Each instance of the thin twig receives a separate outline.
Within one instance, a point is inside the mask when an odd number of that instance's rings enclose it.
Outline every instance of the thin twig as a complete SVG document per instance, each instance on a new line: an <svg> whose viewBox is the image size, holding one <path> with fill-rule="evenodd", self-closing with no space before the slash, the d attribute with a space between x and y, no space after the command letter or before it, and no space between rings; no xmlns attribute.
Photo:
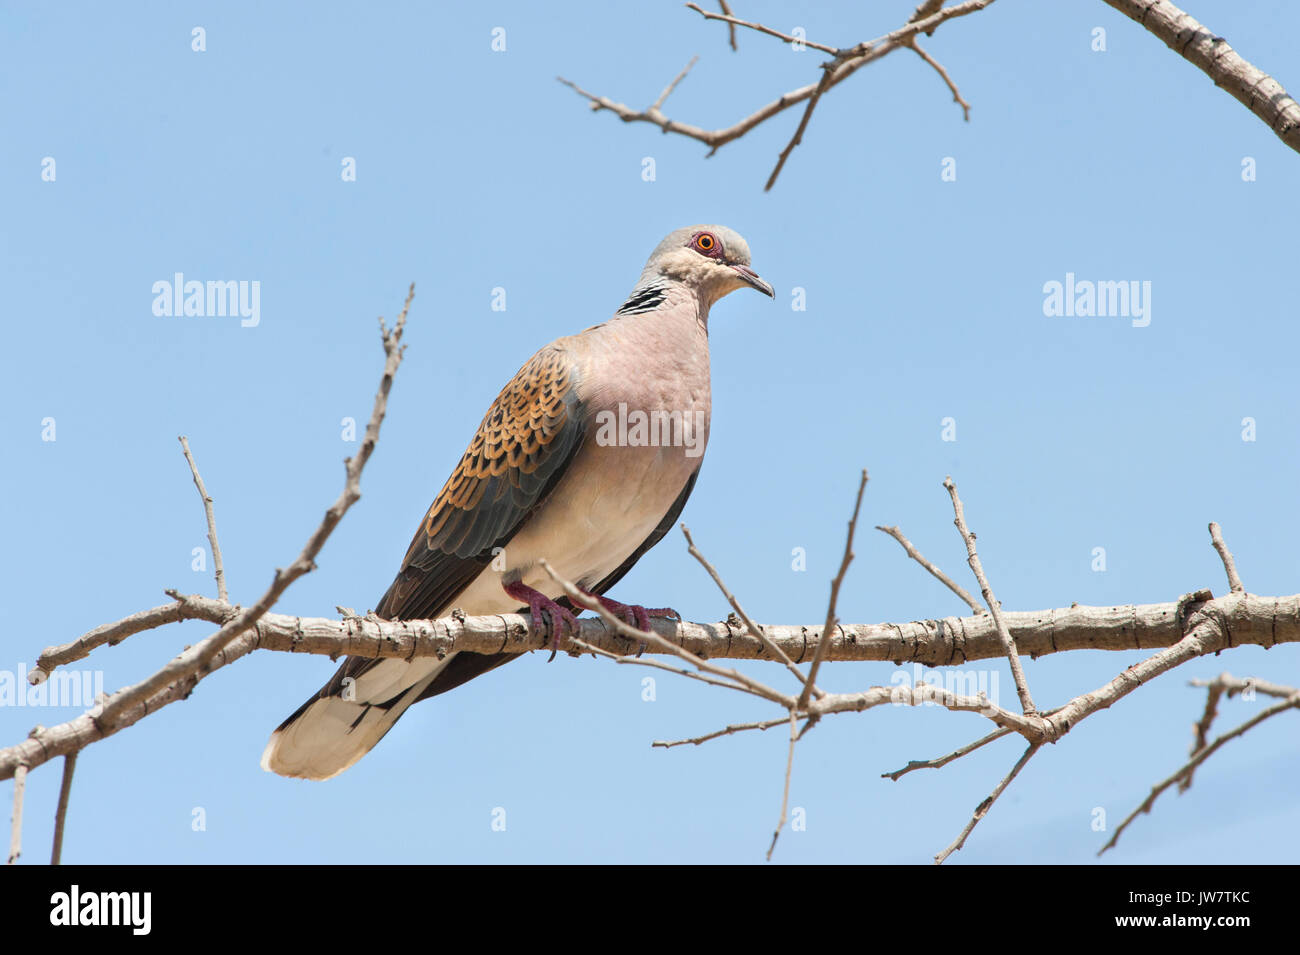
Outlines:
<svg viewBox="0 0 1300 955"><path fill-rule="evenodd" d="M360 448L354 457L345 460L345 487L288 569L277 569L270 585L254 605L242 611L216 633L183 652L154 674L137 684L120 690L109 698L96 721L98 725L110 725L131 708L179 681L199 673L228 645L256 624L295 580L316 568L315 560L331 534L348 510L360 497L360 476L376 445L394 375L400 365L404 352L401 340L414 288L412 283L400 314L391 332L379 319L382 342L385 353L385 367Z"/></svg>
<svg viewBox="0 0 1300 955"><path fill-rule="evenodd" d="M972 830L982 819L1009 784L1013 780L1042 745L1041 743L1031 743L1011 770L987 798L979 804L956 840L935 857L935 865L941 864L954 852L960 850Z"/></svg>
<svg viewBox="0 0 1300 955"><path fill-rule="evenodd" d="M692 57L686 66L676 77L672 82L668 84L655 101L650 108L651 111L658 111L666 100L680 83L688 74L699 59L698 55Z"/></svg>
<svg viewBox="0 0 1300 955"><path fill-rule="evenodd" d="M751 693L749 688L722 678L717 678L670 665L654 659L614 653L574 637L569 637L570 643L578 649L613 661L618 664L642 666L665 671L712 685L735 690L746 693ZM783 717L779 722L785 722Z"/></svg>
<svg viewBox="0 0 1300 955"><path fill-rule="evenodd" d="M1254 677L1236 678L1226 672L1211 681L1193 679L1189 681L1189 685L1199 687L1210 687L1218 684L1223 686L1229 697L1248 691L1285 699L1297 692L1297 688L1259 679Z"/></svg>
<svg viewBox="0 0 1300 955"><path fill-rule="evenodd" d="M941 23L984 9L995 0L966 0L924 16L919 16L927 6L924 2L914 17L901 27L876 39L844 49L813 43L726 15L714 14L690 3L691 8L708 18L756 29L789 43L799 42L833 56L831 62L822 64L823 74L816 82L787 92L728 127L712 130L667 118L656 105L639 111L623 103L589 92L561 75L556 79L590 102L592 111L608 110L625 122L646 122L657 126L666 133L674 133L694 139L708 146L710 156L724 145L741 137L757 126L799 103L818 98L868 64L907 44L909 39L922 33L931 34ZM811 106L806 110L795 137L782 153L766 187L771 188L790 153L801 140L811 114Z"/></svg>
<svg viewBox="0 0 1300 955"><path fill-rule="evenodd" d="M1251 678L1239 679L1225 671L1213 680L1192 679L1188 685L1207 688L1207 697L1203 715L1194 728L1194 740L1188 755L1195 756L1208 745L1208 734L1217 715L1219 701L1225 692L1230 698L1239 693L1249 690L1285 700L1297 692L1297 688ZM1194 781L1195 767L1187 772L1179 782L1179 792L1183 793L1190 789Z"/></svg>
<svg viewBox="0 0 1300 955"><path fill-rule="evenodd" d="M962 96L957 86L945 68L927 52L922 48L913 36L906 44L912 49L928 64L937 71L952 93L954 101L962 107L964 120L969 123L971 106Z"/></svg>
<svg viewBox="0 0 1300 955"><path fill-rule="evenodd" d="M937 769L982 747L1013 732L1012 728L1000 728L980 739L966 745L942 757L925 760L912 760L904 767L895 771L882 774L882 778L888 778L896 782L901 776L916 770L930 768Z"/></svg>
<svg viewBox="0 0 1300 955"><path fill-rule="evenodd" d="M563 590L570 601L583 608L597 613L605 625L632 642L643 642L683 659L705 673L740 684L753 694L777 703L788 709L794 705L795 699L772 688L734 669L718 667L651 631L643 631L636 629L614 615L593 596L582 591L572 582L560 576L546 559L538 560L539 565Z"/></svg>
<svg viewBox="0 0 1300 955"><path fill-rule="evenodd" d="M790 734L780 816L769 847L766 854L766 860L770 861L781 831L787 821L790 786L795 746L799 736L796 730L796 710L792 707L789 714Z"/></svg>
<svg viewBox="0 0 1300 955"><path fill-rule="evenodd" d="M134 723L158 709L189 695L195 685L205 676L256 649L261 642L257 623L292 581L313 569L316 555L351 504L360 497L359 477L376 444L386 407L387 396L404 351L401 339L414 289L412 283L398 319L391 330L379 321L385 356L384 370L361 448L355 457L347 460L345 488L289 570L277 570L271 586L255 606L246 610L197 596L183 599L173 592L180 606L157 608L109 626L118 639L165 622L195 617L223 622L218 632L189 648L142 682L125 688L81 716L51 728L37 728L26 742L0 750L0 778L5 778L61 755L73 753ZM192 603L195 612L182 612ZM54 650L72 653L67 646Z"/></svg>
<svg viewBox="0 0 1300 955"><path fill-rule="evenodd" d="M761 627L752 620L729 589L713 566L696 546L688 527L683 523L680 527L688 543L688 553L696 559L705 568L728 602L752 635L799 680L801 685L806 685L807 679L787 654L766 635Z"/></svg>
<svg viewBox="0 0 1300 955"><path fill-rule="evenodd" d="M1213 545L1222 560L1229 583L1231 591L1235 593L1245 593L1245 589L1236 569L1235 561L1223 538L1219 524L1215 522L1210 522L1208 528L1211 535Z"/></svg>
<svg viewBox="0 0 1300 955"><path fill-rule="evenodd" d="M1123 832L1140 814L1149 812L1158 796L1175 783L1190 773L1227 742L1239 737L1260 723L1286 710L1300 708L1300 689L1290 697L1260 712L1256 716L1221 736L1202 749L1177 771L1154 787L1143 802L1117 828L1111 838L1098 852L1099 856L1116 845Z"/></svg>
<svg viewBox="0 0 1300 955"><path fill-rule="evenodd" d="M823 65L823 75L809 99L806 107L794 134L779 155L777 161L764 186L765 193L771 190L790 155L801 142L812 115L822 96L831 85L834 78L837 60Z"/></svg>
<svg viewBox="0 0 1300 955"><path fill-rule="evenodd" d="M908 556L916 561L966 603L975 614L983 614L988 611L966 590L958 584L939 568L922 555L902 533L898 526L883 526L877 525L876 529L894 538L904 549Z"/></svg>
<svg viewBox="0 0 1300 955"><path fill-rule="evenodd" d="M736 27L734 23L728 23L729 39L729 43L732 50L737 51L738 49L736 37ZM719 5L723 14L729 17L733 15L727 0L719 0Z"/></svg>
<svg viewBox="0 0 1300 955"><path fill-rule="evenodd" d="M212 498L208 494L190 449L186 435L181 435L178 439L182 446L184 454L192 473L193 479L203 502L207 525L207 532L213 558L215 581L220 601L228 601L221 551L218 542Z"/></svg>
<svg viewBox="0 0 1300 955"><path fill-rule="evenodd" d="M31 674L33 680L42 680L60 666L85 658L96 648L105 644L114 646L133 634L189 619L209 619L195 603L178 599L171 603L137 612L117 621L96 627L75 640L65 644L49 647L42 651ZM218 606L227 607L229 615L233 616L236 608L219 601Z"/></svg>
<svg viewBox="0 0 1300 955"><path fill-rule="evenodd" d="M825 623L812 660L807 681L798 701L798 709L806 708L811 690L817 686L816 680L820 666L825 657L833 629L839 622L836 614L839 591L848 568L854 558L852 550L857 522L864 493L869 479L867 470L863 468L852 515L848 525L844 550L840 566L832 582Z"/></svg>
<svg viewBox="0 0 1300 955"><path fill-rule="evenodd" d="M1194 739L1189 755L1195 755L1207 746L1209 741L1208 734L1217 715L1219 699L1226 690L1225 680L1232 677L1226 672L1208 685L1205 705L1202 716L1194 726ZM1186 792L1193 784L1194 772L1188 772L1179 783L1179 792Z"/></svg>
<svg viewBox="0 0 1300 955"><path fill-rule="evenodd" d="M953 505L956 525L966 545L969 564L980 586L982 595L992 615L1009 662L1024 714L1029 717L1037 713L1021 665L1015 643L1002 617L999 605L986 578L976 550L975 535L967 528L961 503L955 485L950 476L945 478L944 486L949 492Z"/></svg>
<svg viewBox="0 0 1300 955"><path fill-rule="evenodd" d="M703 9L693 2L688 2L684 6L699 13L707 19L720 21L728 23L732 32L734 50L734 27L740 26L777 38L788 44L799 44L837 57L841 52L838 48L817 43L778 31L759 23L738 19L731 15L723 2L723 14L712 13Z"/></svg>
<svg viewBox="0 0 1300 955"><path fill-rule="evenodd" d="M666 749L689 744L698 745L728 735L750 730L764 731L775 726L788 722L788 716L774 719L740 724L733 724L719 730L696 737L669 741L654 741L651 746Z"/></svg>
<svg viewBox="0 0 1300 955"><path fill-rule="evenodd" d="M60 864L64 835L65 825L72 781L78 755L75 751L64 757L63 771L56 813L51 859L51 865L56 866Z"/></svg>
<svg viewBox="0 0 1300 955"><path fill-rule="evenodd" d="M27 765L19 765L14 773L13 811L11 821L11 834L9 852L7 860L8 865L14 865L21 854L21 839L23 806L25 790L25 785L28 769Z"/></svg>

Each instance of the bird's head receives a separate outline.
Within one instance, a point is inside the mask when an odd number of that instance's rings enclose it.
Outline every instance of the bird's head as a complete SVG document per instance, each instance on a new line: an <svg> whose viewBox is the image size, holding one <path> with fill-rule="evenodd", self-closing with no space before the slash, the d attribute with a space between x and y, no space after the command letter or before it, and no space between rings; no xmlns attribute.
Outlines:
<svg viewBox="0 0 1300 955"><path fill-rule="evenodd" d="M775 289L752 270L749 246L739 234L722 225L697 225L674 231L659 243L646 264L642 279L665 278L690 287L706 308L730 292L743 287L753 288L773 298Z"/></svg>

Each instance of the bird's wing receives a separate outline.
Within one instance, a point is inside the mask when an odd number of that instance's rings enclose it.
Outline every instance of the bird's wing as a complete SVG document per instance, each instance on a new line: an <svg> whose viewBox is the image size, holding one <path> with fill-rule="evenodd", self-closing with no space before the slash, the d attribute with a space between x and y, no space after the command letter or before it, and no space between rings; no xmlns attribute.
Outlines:
<svg viewBox="0 0 1300 955"><path fill-rule="evenodd" d="M570 352L563 344L551 344L534 355L502 390L487 413L463 457L433 503L413 539L398 574L375 611L385 619L431 619L450 609L452 600L492 561L494 548L504 546L541 503L581 446L586 429L577 387L578 374Z"/></svg>
<svg viewBox="0 0 1300 955"><path fill-rule="evenodd" d="M517 659L521 654L489 654L459 653L454 656L421 693L414 702L444 693L513 659ZM639 547L615 570L602 579L590 592L602 595L628 573L636 562L666 535L680 515L693 488L699 473L697 469L688 480L682 491L661 522ZM565 597L561 597L558 602L577 612L582 612Z"/></svg>
<svg viewBox="0 0 1300 955"><path fill-rule="evenodd" d="M504 546L546 497L582 444L585 431L583 409L577 393L578 374L571 351L558 341L537 352L500 392L487 413L459 463L428 510L409 547L398 573L374 612L388 620L437 618L452 609L454 599L492 562L494 548ZM350 656L320 690L281 725L284 730L317 700L342 695L349 679L363 701L382 706L398 702L409 687L410 676L400 667L384 666L384 659ZM519 655L456 654L439 672L438 692L450 689ZM392 699L388 698L389 680L377 678L391 670L404 672L391 685Z"/></svg>

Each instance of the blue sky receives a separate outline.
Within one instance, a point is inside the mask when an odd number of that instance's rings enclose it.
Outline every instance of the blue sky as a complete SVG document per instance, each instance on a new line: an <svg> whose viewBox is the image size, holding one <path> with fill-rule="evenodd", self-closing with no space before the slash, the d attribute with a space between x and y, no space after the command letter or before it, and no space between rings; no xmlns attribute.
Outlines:
<svg viewBox="0 0 1300 955"><path fill-rule="evenodd" d="M695 53L701 60L665 108L685 122L722 127L814 77L822 58L743 31L733 54L723 28L676 4L7 4L0 14L3 348L0 602L7 615L0 671L31 663L41 648L164 600L164 587L213 593L211 574L191 571L192 548L206 546L203 515L175 436L187 433L215 503L232 596L249 602L296 553L342 485L342 418L366 419L382 362L374 316L394 316L409 281L417 282L406 355L360 501L278 610L317 617L379 601L419 520L502 383L540 345L609 317L663 234L687 224L719 221L743 233L777 300L739 293L716 306L711 321L714 414L708 458L683 520L755 618L772 623L820 622L860 467L870 468L861 539L839 608L845 621L900 621L959 613L963 606L870 526L897 523L932 560L968 580L942 479L955 476L994 588L1007 609L1160 601L1225 582L1205 525L1219 520L1251 593L1295 593L1297 557L1294 231L1300 160L1248 111L1150 35L1096 0L1046 4L1002 0L928 40L974 107L969 124L926 64L900 51L830 92L771 194L760 189L799 117L793 110L706 159L701 144L591 112L555 75L636 106L647 105ZM77 770L64 855L66 862L760 862L779 808L785 741L776 731L664 752L649 743L774 714L759 701L660 676L654 703L642 701L643 669L536 655L410 711L375 752L325 785L280 779L257 768L268 732L334 670L328 659L262 653L204 680L191 698L84 752ZM889 782L879 774L983 735L977 716L887 708L825 721L799 745L791 794L808 827L783 835L776 862L924 863L947 844L1021 751L1008 739L944 769ZM952 862L1088 862L1108 835L1091 829L1097 807L1113 826L1184 759L1204 697L1184 681L1229 671L1297 684L1300 650L1290 646L1195 661L1087 721L1031 763ZM1278 862L1300 850L1300 733L1282 716L1216 754L1185 796L1166 795L1107 862ZM1300 10L1284 3L1189 0L1190 11L1282 83L1300 84L1293 46ZM612 595L716 621L728 608L675 533L639 563ZM744 2L737 13L841 47L894 29L916 5ZM153 284L174 275L260 282L260 321L154 316ZM1043 285L1077 279L1151 282L1151 322L1043 315ZM1146 654L1090 652L1028 663L1035 700L1048 707L1101 684ZM192 624L139 635L84 662L111 689L140 679L211 628ZM45 859L60 771L50 763L28 779L25 862ZM0 743L75 716L79 709L0 707ZM835 663L823 672L836 691L889 683L893 665ZM1261 703L1225 702L1221 730L1254 715ZM1005 664L987 663L1008 702L1015 698ZM356 182L341 181L344 157L356 158ZM206 29L206 51L191 50L193 27Z"/></svg>

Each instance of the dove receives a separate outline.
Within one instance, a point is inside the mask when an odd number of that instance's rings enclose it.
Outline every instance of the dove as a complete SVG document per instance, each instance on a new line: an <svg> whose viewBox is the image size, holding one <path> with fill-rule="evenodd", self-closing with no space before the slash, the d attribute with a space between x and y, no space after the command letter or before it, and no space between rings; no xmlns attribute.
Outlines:
<svg viewBox="0 0 1300 955"><path fill-rule="evenodd" d="M724 226L702 225L673 231L655 248L627 299L608 321L545 345L524 364L494 400L463 456L427 511L392 582L374 612L386 620L433 619L459 609L470 615L527 612L536 630L548 616L556 646L562 629L578 630L572 606L539 561L547 560L556 572L641 629L648 630L650 616L676 616L674 611L620 603L604 595L673 527L695 485L707 443L711 405L708 322L711 307L732 291L748 287L774 298L774 289L752 270L749 246L739 234ZM263 753L261 768L285 776L319 780L337 776L371 750L412 704L445 692L523 655L453 652L444 656L411 659L348 657L331 679L274 731Z"/></svg>

